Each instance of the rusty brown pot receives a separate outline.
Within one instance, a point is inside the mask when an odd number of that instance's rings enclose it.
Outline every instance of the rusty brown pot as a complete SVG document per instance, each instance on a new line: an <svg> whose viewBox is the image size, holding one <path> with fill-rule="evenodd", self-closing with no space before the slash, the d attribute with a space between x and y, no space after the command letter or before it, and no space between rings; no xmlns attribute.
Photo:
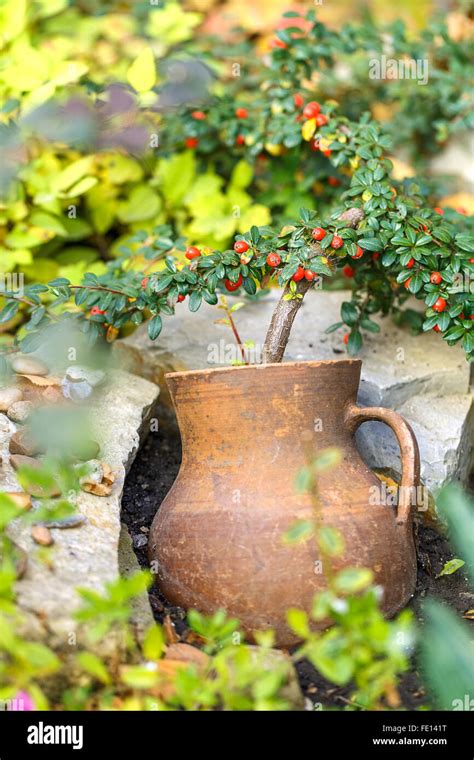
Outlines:
<svg viewBox="0 0 474 760"><path fill-rule="evenodd" d="M305 440L310 436L316 451L337 446L344 454L341 463L319 478L323 521L343 533L346 548L344 556L335 560L335 570L345 566L370 567L384 591L382 607L388 617L404 606L415 588L416 570L410 492L419 482L419 460L417 444L410 426L396 413L381 407L359 408L355 405L361 370L360 360L345 360L258 365L174 373L166 375L182 435L183 457L178 477L156 514L151 528L149 551L161 590L173 604L210 614L220 608L239 619L247 635L268 627L275 629L278 646L294 645L298 640L286 625L286 611L290 606L310 610L313 595L325 587L324 575L316 571L318 556L314 541L288 545L281 537L298 520L313 518L311 497L295 492L295 476L305 463ZM354 431L366 420L380 420L391 426L401 447L403 471L398 509L380 504L372 505L373 487L381 483L361 458L354 443Z"/></svg>

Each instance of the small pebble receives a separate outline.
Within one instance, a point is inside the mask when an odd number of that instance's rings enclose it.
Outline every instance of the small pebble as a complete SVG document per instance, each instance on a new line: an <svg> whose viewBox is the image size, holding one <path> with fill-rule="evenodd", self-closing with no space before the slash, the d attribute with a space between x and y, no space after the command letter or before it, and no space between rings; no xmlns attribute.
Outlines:
<svg viewBox="0 0 474 760"><path fill-rule="evenodd" d="M23 509L27 510L32 507L32 503L30 494L25 492L5 492L8 497L12 499L17 506Z"/></svg>
<svg viewBox="0 0 474 760"><path fill-rule="evenodd" d="M23 394L21 389L14 387L5 387L0 389L0 412L6 412L11 405L19 401L23 398Z"/></svg>
<svg viewBox="0 0 474 760"><path fill-rule="evenodd" d="M21 400L16 402L15 402L8 408L7 413L8 417L15 422L19 423L23 423L27 420L34 408L33 402L25 400Z"/></svg>
<svg viewBox="0 0 474 760"><path fill-rule="evenodd" d="M94 369L78 365L74 365L67 368L65 376L66 380L76 383L86 381L90 386L95 387L104 381L106 373L101 370Z"/></svg>
<svg viewBox="0 0 474 760"><path fill-rule="evenodd" d="M139 548L146 546L148 542L148 540L146 536L138 534L133 536L133 546L138 549Z"/></svg>
<svg viewBox="0 0 474 760"><path fill-rule="evenodd" d="M61 384L63 394L65 398L77 402L82 401L90 397L93 391L93 387L87 381L73 382L65 378Z"/></svg>
<svg viewBox="0 0 474 760"><path fill-rule="evenodd" d="M11 360L11 366L16 373L34 375L44 376L49 373L49 369L44 363L37 359L30 356L20 355Z"/></svg>
<svg viewBox="0 0 474 760"><path fill-rule="evenodd" d="M15 431L16 429L15 425L11 422L5 414L0 413L0 433L10 433Z"/></svg>
<svg viewBox="0 0 474 760"><path fill-rule="evenodd" d="M48 528L42 525L34 525L31 529L31 535L34 541L38 544L45 546L49 546L54 543L53 538Z"/></svg>
<svg viewBox="0 0 474 760"><path fill-rule="evenodd" d="M11 436L9 443L9 450L11 454L33 457L41 451L36 441L33 440L26 429L20 429Z"/></svg>

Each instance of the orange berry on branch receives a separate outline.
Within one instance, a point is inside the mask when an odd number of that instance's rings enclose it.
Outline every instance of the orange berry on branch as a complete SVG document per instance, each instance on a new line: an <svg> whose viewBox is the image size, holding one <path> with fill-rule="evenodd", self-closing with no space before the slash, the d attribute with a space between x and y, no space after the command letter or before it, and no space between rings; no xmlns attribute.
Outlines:
<svg viewBox="0 0 474 760"><path fill-rule="evenodd" d="M304 107L303 112L303 116L307 119L311 119L315 118L319 115L320 111L320 104L315 101L311 101Z"/></svg>
<svg viewBox="0 0 474 760"><path fill-rule="evenodd" d="M236 252L240 254L244 253L249 249L249 245L246 241L242 240L240 240L235 242L233 247Z"/></svg>
<svg viewBox="0 0 474 760"><path fill-rule="evenodd" d="M267 265L273 268L278 266L281 262L281 257L275 252L271 253L269 253L266 259L266 261Z"/></svg>
<svg viewBox="0 0 474 760"><path fill-rule="evenodd" d="M292 278L293 281L297 282L303 279L305 275L305 271L303 267L299 266Z"/></svg>
<svg viewBox="0 0 474 760"><path fill-rule="evenodd" d="M191 261L196 258L200 256L201 256L201 250L198 248L194 246L190 246L186 248L185 257L189 260Z"/></svg>
<svg viewBox="0 0 474 760"><path fill-rule="evenodd" d="M226 289L230 292L232 292L238 289L241 285L243 281L243 279L242 275L239 275L239 279L235 282L230 281L232 280L226 279L224 283Z"/></svg>
<svg viewBox="0 0 474 760"><path fill-rule="evenodd" d="M445 299L441 297L439 297L433 306L432 309L438 313L440 313L444 311L447 305L447 303Z"/></svg>
<svg viewBox="0 0 474 760"><path fill-rule="evenodd" d="M327 124L328 124L328 117L324 114L319 114L315 117L316 119L316 125L319 127L323 126Z"/></svg>

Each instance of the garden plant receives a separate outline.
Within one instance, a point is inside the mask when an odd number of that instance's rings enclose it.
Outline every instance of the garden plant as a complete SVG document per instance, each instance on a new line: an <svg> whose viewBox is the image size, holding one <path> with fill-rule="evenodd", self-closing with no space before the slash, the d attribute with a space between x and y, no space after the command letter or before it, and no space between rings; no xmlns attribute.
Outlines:
<svg viewBox="0 0 474 760"><path fill-rule="evenodd" d="M141 327L158 346L169 318L210 305L220 309L237 345L239 360L226 367L169 373L166 378L181 434L184 456L175 482L146 529L150 569L107 583L104 593L81 587L75 621L82 635L74 650L35 640L18 606L18 587L28 570L28 556L13 536L25 525L40 537L45 526L78 518L74 502L95 466L107 475L93 493L109 496L115 477L91 440L85 419L88 400L70 398L67 377L57 384L76 411L36 411L19 431L42 441L41 462L15 464L15 477L25 493L0 493L0 702L23 705L18 709L206 711L327 709L317 695L304 699L294 676L307 663L337 690L338 706L347 711L404 709L400 691L416 657L427 692L422 708L463 709L472 674L467 624L433 598L422 607L423 627L408 606L417 578L416 531L424 521L414 497L420 484L420 456L413 428L394 410L356 405L365 337L391 319L423 341L430 332L470 362L474 355L474 237L470 207L444 198L456 188L449 177L433 175L431 159L472 127L472 98L468 87L472 47L466 30L436 16L415 33L400 22L382 22L366 9L361 19L333 26L320 23L317 9L288 11L266 40L237 35L235 46L199 30L205 16L196 3L84 3L5 0L1 5L0 241L4 274L0 292L0 389L10 391L15 373L41 390L52 374L15 369L14 361L39 360L66 336L86 344L93 375L97 357L112 357L114 344ZM320 292L345 289L338 320L325 331L340 335L341 361L284 362L295 319L310 333L316 327L304 300L317 304ZM401 470L394 508L368 501L381 479L366 466L354 441L356 429L370 419L388 424L400 447ZM472 577L472 499L455 485L436 495L437 509L428 517L442 535L448 534L456 553L439 572L440 578L465 568ZM279 293L264 338L253 356L240 336L236 312L247 303L261 304L276 289ZM150 591L186 613L178 633L167 613L142 632L132 622L134 600ZM46 540L35 547L35 560L52 567L55 549ZM387 70L369 77L368 61L382 62ZM387 59L402 62L397 76ZM406 77L410 60L422 65ZM114 654L100 649L113 641Z"/></svg>

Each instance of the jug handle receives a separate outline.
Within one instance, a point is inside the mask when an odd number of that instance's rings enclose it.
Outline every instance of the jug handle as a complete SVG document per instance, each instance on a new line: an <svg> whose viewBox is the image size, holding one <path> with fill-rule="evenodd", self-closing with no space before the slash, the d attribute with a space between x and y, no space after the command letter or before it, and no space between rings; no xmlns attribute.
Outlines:
<svg viewBox="0 0 474 760"><path fill-rule="evenodd" d="M350 432L354 433L361 424L367 421L381 421L388 425L395 434L401 450L402 473L400 485L400 496L397 511L397 524L408 527L411 525L411 519L413 511L413 505L411 497L412 488L419 485L420 467L420 461L418 445L414 433L410 426L401 415L394 411L383 407L373 407L361 408L352 403L346 408L345 421Z"/></svg>

